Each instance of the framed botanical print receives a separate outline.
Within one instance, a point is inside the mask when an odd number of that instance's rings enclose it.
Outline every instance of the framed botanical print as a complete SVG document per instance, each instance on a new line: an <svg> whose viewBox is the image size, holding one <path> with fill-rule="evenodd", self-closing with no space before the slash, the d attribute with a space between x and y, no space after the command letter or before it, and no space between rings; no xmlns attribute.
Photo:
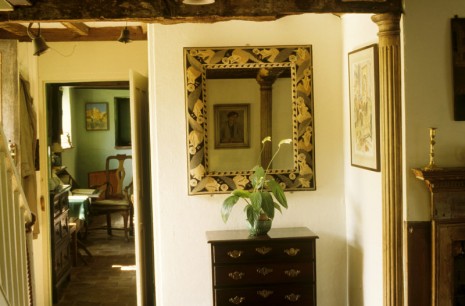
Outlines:
<svg viewBox="0 0 465 306"><path fill-rule="evenodd" d="M108 130L109 126L108 103L106 102L89 102L91 103L86 103L85 108L86 131L93 131Z"/></svg>
<svg viewBox="0 0 465 306"><path fill-rule="evenodd" d="M374 44L363 48L355 50L349 53L348 57L350 113L351 165L358 167L374 171L380 171L379 134L379 90L378 67L378 46Z"/></svg>

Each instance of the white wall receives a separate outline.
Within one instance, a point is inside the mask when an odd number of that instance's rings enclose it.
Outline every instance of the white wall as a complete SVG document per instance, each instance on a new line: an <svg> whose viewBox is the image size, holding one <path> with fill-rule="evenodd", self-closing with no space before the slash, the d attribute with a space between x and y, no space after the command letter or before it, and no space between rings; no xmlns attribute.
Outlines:
<svg viewBox="0 0 465 306"><path fill-rule="evenodd" d="M343 34L344 40L343 53L344 101L343 105L344 113L344 151L345 161L344 165L345 175L345 199L346 203L348 262L348 277L349 305L354 306L373 306L382 305L383 298L382 267L382 205L381 182L381 172L374 172L351 166L350 143L350 120L348 78L348 53L355 50L378 42L377 34L378 28L376 24L371 21L371 14L356 15L352 14L343 16Z"/></svg>
<svg viewBox="0 0 465 306"><path fill-rule="evenodd" d="M425 184L414 177L410 169L426 166L429 162L429 127L437 127L435 151L435 161L438 166L449 167L465 167L465 121L453 121L453 102L452 59L450 19L457 15L463 18L465 14L465 6L463 0L446 0L442 1L428 0L417 1L407 0L405 6L405 14L403 18L404 48L404 73L405 91L404 96L405 134L404 138L405 158L405 191L406 219L413 221L430 220L430 197Z"/></svg>
<svg viewBox="0 0 465 306"><path fill-rule="evenodd" d="M136 41L129 44L124 44L117 42L88 42L48 43L51 48L48 52L33 60L28 59L30 66L37 67L37 71L31 69L35 73L30 73L30 80L32 84L38 84L38 90L34 92L35 102L38 108L38 116L41 120L39 125L40 155L41 169L47 169L47 154L45 114L45 99L44 86L46 82L101 81L129 80L129 70L133 69L147 76L148 71L147 52L147 41ZM50 300L51 292L48 279L50 268L47 253L50 248L48 239L49 230L45 221L49 216L48 194L47 177L38 177L41 190L39 196L44 198L44 209L39 216L41 234L38 239L34 241L35 263L35 275L45 277L36 281L38 306L47 306L52 304ZM40 173L47 175L45 170Z"/></svg>
<svg viewBox="0 0 465 306"><path fill-rule="evenodd" d="M193 306L212 305L210 250L205 237L205 231L247 228L240 209L234 211L228 223L224 225L220 216L220 205L227 195L199 196L187 196L187 175L186 130L183 61L183 47L206 46L243 46L313 44L316 145L316 191L288 193L289 209L275 219L273 227L307 226L319 236L317 243L317 297L319 306L339 306L347 304L347 253L345 232L346 228L343 180L343 158L342 65L342 43L341 20L333 15L310 14L283 18L273 22L255 22L235 21L207 24L149 25L149 54L151 86L151 117L154 212L157 303L164 306L186 305Z"/></svg>

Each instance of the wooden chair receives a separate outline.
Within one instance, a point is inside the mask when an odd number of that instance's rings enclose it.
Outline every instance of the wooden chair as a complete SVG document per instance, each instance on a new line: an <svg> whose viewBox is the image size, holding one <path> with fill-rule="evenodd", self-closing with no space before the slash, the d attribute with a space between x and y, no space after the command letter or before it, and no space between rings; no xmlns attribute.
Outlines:
<svg viewBox="0 0 465 306"><path fill-rule="evenodd" d="M105 173L105 182L99 186L91 186L91 188L104 188L104 195L103 199L92 200L90 207L90 214L95 216L98 215L106 215L106 227L90 228L88 229L107 229L108 235L112 235L112 229L121 229L125 231L125 236L126 240L129 240L129 234L133 232L133 204L131 200L132 190L132 182L123 188L124 180L126 175L125 164L125 160L131 160L132 156L124 154L120 154L112 156L108 156L106 160ZM111 215L115 213L119 213L123 216L124 228L118 228L112 227ZM117 160L118 165L117 169L110 169L113 160Z"/></svg>

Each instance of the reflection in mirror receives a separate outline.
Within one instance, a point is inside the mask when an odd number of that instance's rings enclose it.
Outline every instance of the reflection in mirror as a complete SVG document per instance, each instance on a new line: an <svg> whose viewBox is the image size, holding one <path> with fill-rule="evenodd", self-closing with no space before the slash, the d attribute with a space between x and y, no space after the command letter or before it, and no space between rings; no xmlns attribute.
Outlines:
<svg viewBox="0 0 465 306"><path fill-rule="evenodd" d="M222 193L238 188L250 188L249 176L253 167L258 164L262 139L267 136L272 136L272 145L266 147L262 155L262 165L266 166L281 139L292 138L294 145L281 147L280 152L274 160L268 172L280 183L285 190L315 190L314 165L312 71L311 46L284 46L278 47L233 48L185 48L186 105L187 109L188 129L189 194Z"/></svg>

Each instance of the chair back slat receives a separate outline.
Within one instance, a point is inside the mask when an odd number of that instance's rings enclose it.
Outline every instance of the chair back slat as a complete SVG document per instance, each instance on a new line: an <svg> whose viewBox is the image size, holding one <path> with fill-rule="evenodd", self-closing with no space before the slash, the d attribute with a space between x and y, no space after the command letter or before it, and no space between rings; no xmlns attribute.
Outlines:
<svg viewBox="0 0 465 306"><path fill-rule="evenodd" d="M106 160L106 169L107 183L111 182L110 177L110 170L111 162L115 160L118 162L118 167L116 170L116 185L114 186L111 185L109 189L107 186L105 193L106 193L106 198L124 198L123 188L124 184L124 180L126 176L125 163L126 160L131 160L132 156L124 154L119 154L112 156L108 156Z"/></svg>

